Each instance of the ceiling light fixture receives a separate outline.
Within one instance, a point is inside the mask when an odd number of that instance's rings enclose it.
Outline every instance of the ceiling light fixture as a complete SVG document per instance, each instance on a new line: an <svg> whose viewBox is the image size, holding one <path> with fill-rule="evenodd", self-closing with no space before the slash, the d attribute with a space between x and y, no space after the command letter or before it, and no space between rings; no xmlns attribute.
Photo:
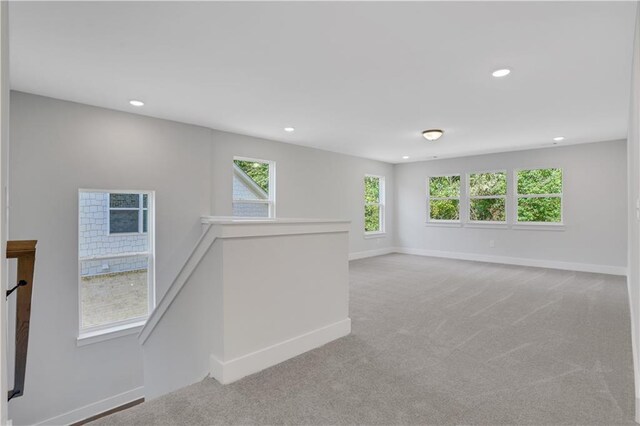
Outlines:
<svg viewBox="0 0 640 426"><path fill-rule="evenodd" d="M143 102L139 100L131 100L129 101L130 105L137 107L141 107L144 106L144 102Z"/></svg>
<svg viewBox="0 0 640 426"><path fill-rule="evenodd" d="M439 129L429 129L431 130L426 130L422 132L423 137L426 139L430 141L435 141L437 140L443 135L444 131Z"/></svg>
<svg viewBox="0 0 640 426"><path fill-rule="evenodd" d="M492 73L493 77L500 78L500 77L504 77L510 74L511 72L511 70L507 68L503 68L505 69L500 69L496 70Z"/></svg>
<svg viewBox="0 0 640 426"><path fill-rule="evenodd" d="M554 137L553 140L558 142L561 141L562 141L566 138L563 136L556 136L558 137Z"/></svg>
<svg viewBox="0 0 640 426"><path fill-rule="evenodd" d="M410 158L410 157L405 155L405 156L402 157L402 159L406 159L405 160Z"/></svg>
<svg viewBox="0 0 640 426"><path fill-rule="evenodd" d="M291 127L286 127L285 126L284 131L289 132L294 132L295 130L295 128Z"/></svg>

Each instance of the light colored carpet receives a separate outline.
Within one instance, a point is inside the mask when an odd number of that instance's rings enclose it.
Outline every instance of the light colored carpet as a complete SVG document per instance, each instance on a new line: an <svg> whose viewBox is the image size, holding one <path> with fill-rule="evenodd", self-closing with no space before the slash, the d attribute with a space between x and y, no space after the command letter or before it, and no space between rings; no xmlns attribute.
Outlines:
<svg viewBox="0 0 640 426"><path fill-rule="evenodd" d="M95 422L101 425L317 424L633 424L633 374L628 303L625 277L441 259L395 254L350 262L352 335L225 387L210 379Z"/></svg>

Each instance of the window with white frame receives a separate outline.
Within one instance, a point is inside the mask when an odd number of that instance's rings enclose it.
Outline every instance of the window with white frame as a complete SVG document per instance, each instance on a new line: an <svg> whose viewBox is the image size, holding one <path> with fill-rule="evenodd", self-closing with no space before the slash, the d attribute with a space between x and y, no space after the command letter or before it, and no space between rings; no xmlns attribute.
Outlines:
<svg viewBox="0 0 640 426"><path fill-rule="evenodd" d="M517 223L562 223L563 218L562 209L563 175L561 168L549 168L545 169L516 170L517 218Z"/></svg>
<svg viewBox="0 0 640 426"><path fill-rule="evenodd" d="M148 195L141 193L109 193L109 234L137 233L143 233L147 232L148 224Z"/></svg>
<svg viewBox="0 0 640 426"><path fill-rule="evenodd" d="M233 163L233 193L232 208L233 216L244 217L262 217L271 218L275 217L275 163L271 161L253 159L249 158L235 157Z"/></svg>
<svg viewBox="0 0 640 426"><path fill-rule="evenodd" d="M153 192L93 190L79 190L79 337L98 334L124 328L142 325L154 307L154 259Z"/></svg>
<svg viewBox="0 0 640 426"><path fill-rule="evenodd" d="M473 173L468 175L469 216L469 222L506 222L506 208L507 180L506 171L499 171L495 172L491 172Z"/></svg>
<svg viewBox="0 0 640 426"><path fill-rule="evenodd" d="M366 175L364 179L364 197L365 201L364 212L364 227L365 233L373 234L374 233L385 233L385 178L381 176Z"/></svg>
<svg viewBox="0 0 640 426"><path fill-rule="evenodd" d="M449 175L447 176L433 176L429 177L427 182L428 186L427 195L428 213L427 220L435 222L460 222L460 196L461 184L460 175Z"/></svg>

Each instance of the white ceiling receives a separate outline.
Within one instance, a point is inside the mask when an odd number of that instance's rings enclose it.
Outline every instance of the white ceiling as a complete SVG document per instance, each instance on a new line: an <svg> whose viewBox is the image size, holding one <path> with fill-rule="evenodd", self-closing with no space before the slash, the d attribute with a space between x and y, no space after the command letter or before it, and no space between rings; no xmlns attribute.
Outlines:
<svg viewBox="0 0 640 426"><path fill-rule="evenodd" d="M565 144L626 138L636 2L524 2L290 3L69 2L19 2L10 4L11 79L13 89L84 103L397 163L404 154L412 157L409 161L552 145L554 135L566 136ZM436 142L426 142L420 132L431 127L444 128L445 136ZM502 79L491 78L491 71L504 65L513 69L512 75ZM128 99L141 99L147 103L143 108L130 107ZM297 128L292 134L282 131L288 125Z"/></svg>

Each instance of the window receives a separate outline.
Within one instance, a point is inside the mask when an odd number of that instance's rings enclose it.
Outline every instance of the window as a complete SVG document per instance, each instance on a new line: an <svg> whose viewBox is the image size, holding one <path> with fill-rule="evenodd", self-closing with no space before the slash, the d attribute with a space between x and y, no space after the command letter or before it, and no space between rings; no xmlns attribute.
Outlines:
<svg viewBox="0 0 640 426"><path fill-rule="evenodd" d="M109 234L139 233L146 233L148 225L148 195L140 193L109 193Z"/></svg>
<svg viewBox="0 0 640 426"><path fill-rule="evenodd" d="M450 176L436 176L428 178L428 207L429 212L428 221L460 221L460 175L452 175Z"/></svg>
<svg viewBox="0 0 640 426"><path fill-rule="evenodd" d="M244 217L265 217L270 218L275 217L275 163L270 161L236 157L233 166L234 171L233 178L233 201L232 206L233 216Z"/></svg>
<svg viewBox="0 0 640 426"><path fill-rule="evenodd" d="M364 213L364 227L365 233L385 233L384 218L385 188L385 178L380 176L366 175L364 179L364 196L365 200Z"/></svg>
<svg viewBox="0 0 640 426"><path fill-rule="evenodd" d="M79 190L79 327L80 337L99 334L143 324L154 306L154 273L153 192L123 191Z"/></svg>
<svg viewBox="0 0 640 426"><path fill-rule="evenodd" d="M474 173L469 175L469 221L474 222L506 222L506 200L507 180L505 170L498 172L494 172Z"/></svg>
<svg viewBox="0 0 640 426"><path fill-rule="evenodd" d="M517 183L517 222L526 223L562 223L562 197L563 177L562 170L558 168L550 168L548 169L518 170L516 175Z"/></svg>

